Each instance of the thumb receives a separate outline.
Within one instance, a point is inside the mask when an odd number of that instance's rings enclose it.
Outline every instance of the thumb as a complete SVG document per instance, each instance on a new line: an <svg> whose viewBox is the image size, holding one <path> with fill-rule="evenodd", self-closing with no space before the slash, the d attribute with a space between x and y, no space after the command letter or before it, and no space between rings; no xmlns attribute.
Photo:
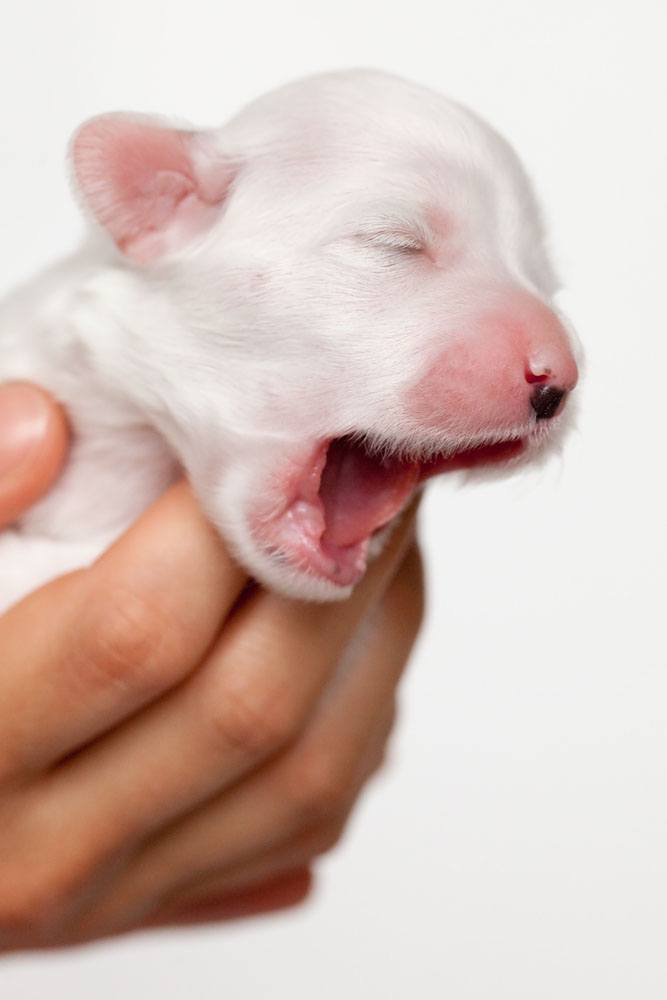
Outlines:
<svg viewBox="0 0 667 1000"><path fill-rule="evenodd" d="M69 434L64 411L44 390L27 383L13 382L0 385L0 526L8 525L16 519L47 491L59 474L66 458Z"/></svg>

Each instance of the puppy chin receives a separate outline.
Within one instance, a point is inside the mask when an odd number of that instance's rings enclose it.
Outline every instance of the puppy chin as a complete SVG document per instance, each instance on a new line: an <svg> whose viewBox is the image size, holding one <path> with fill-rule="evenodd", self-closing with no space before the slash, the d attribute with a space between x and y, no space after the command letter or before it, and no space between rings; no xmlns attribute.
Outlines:
<svg viewBox="0 0 667 1000"><path fill-rule="evenodd" d="M343 601L351 595L353 586L342 587L290 564L286 557L280 554L267 554L255 546L253 551L248 549L238 550L238 557L265 586L289 598L302 601L324 602Z"/></svg>
<svg viewBox="0 0 667 1000"><path fill-rule="evenodd" d="M279 592L288 597L299 600L321 602L342 601L350 597L356 585L340 586L312 572L297 567L291 564L286 556L279 553L275 554L265 553L250 537L250 545L237 548L239 560L270 588ZM374 533L369 540L367 552L367 567L379 557L399 525L405 513L405 508L382 528ZM421 494L425 484L421 484L416 493ZM246 543L249 536L246 532Z"/></svg>
<svg viewBox="0 0 667 1000"><path fill-rule="evenodd" d="M258 493L266 489L262 474L263 470L260 464L255 478L247 467L243 469L239 466L234 474L224 476L216 487L199 490L205 511L237 562L264 586L292 599L319 602L342 601L350 596L354 586L341 586L304 568L290 562L288 554L265 549L254 537L251 526L251 511L256 507Z"/></svg>

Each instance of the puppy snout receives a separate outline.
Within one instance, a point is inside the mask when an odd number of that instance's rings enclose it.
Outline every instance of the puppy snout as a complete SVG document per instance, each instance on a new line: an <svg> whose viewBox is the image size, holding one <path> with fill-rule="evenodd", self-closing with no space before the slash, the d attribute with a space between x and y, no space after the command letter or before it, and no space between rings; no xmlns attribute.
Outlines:
<svg viewBox="0 0 667 1000"><path fill-rule="evenodd" d="M531 405L536 414L537 420L552 419L560 409L562 401L567 394L566 390L553 385L538 384L535 387L530 398Z"/></svg>

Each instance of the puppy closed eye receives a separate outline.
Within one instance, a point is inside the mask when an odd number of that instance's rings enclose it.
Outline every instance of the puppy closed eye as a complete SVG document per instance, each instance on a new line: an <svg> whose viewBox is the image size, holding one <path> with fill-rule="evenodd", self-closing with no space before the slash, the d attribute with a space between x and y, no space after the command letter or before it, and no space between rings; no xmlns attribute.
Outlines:
<svg viewBox="0 0 667 1000"><path fill-rule="evenodd" d="M333 239L329 245L334 252L371 268L395 267L411 262L416 262L424 256L429 256L429 246L427 232L417 224L404 224L392 221L379 220L364 223L349 228Z"/></svg>
<svg viewBox="0 0 667 1000"><path fill-rule="evenodd" d="M361 230L353 234L353 241L360 250L377 257L384 258L385 263L395 263L403 259L417 257L426 251L426 239L416 231L404 229L373 229L371 230Z"/></svg>
<svg viewBox="0 0 667 1000"><path fill-rule="evenodd" d="M422 239L415 234L397 231L383 231L369 233L363 232L356 234L356 239L368 248L408 255L420 253L425 250L425 245Z"/></svg>

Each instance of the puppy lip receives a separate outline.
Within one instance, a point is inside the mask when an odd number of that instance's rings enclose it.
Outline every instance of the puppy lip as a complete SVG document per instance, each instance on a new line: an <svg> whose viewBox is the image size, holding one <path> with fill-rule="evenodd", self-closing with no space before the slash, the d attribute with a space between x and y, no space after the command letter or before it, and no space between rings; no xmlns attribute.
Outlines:
<svg viewBox="0 0 667 1000"><path fill-rule="evenodd" d="M255 522L253 534L267 555L297 571L322 580L339 588L348 588L356 583L365 572L370 538L378 524L362 525L360 530L349 534L349 525L335 523L336 505L332 500L332 471L336 457L341 457L340 439L331 437L319 441L302 460L297 472L292 467L278 489L282 496L270 515ZM379 518L384 524L394 513L393 506L387 518Z"/></svg>
<svg viewBox="0 0 667 1000"><path fill-rule="evenodd" d="M477 468L486 465L497 464L517 458L525 451L527 444L526 436L516 435L491 443L483 443L448 454L443 454L427 461L422 464L421 476L422 480L447 472L459 471Z"/></svg>
<svg viewBox="0 0 667 1000"><path fill-rule="evenodd" d="M509 461L519 456L526 448L529 438L524 434L510 434L503 440L444 451L429 458L402 455L400 448L390 442L377 451L367 448L358 435L321 439L310 453L297 477L291 476L277 512L257 523L254 536L267 555L283 562L293 570L325 581L339 588L348 588L358 582L365 572L371 539L385 528L407 505L422 482L438 474Z"/></svg>

